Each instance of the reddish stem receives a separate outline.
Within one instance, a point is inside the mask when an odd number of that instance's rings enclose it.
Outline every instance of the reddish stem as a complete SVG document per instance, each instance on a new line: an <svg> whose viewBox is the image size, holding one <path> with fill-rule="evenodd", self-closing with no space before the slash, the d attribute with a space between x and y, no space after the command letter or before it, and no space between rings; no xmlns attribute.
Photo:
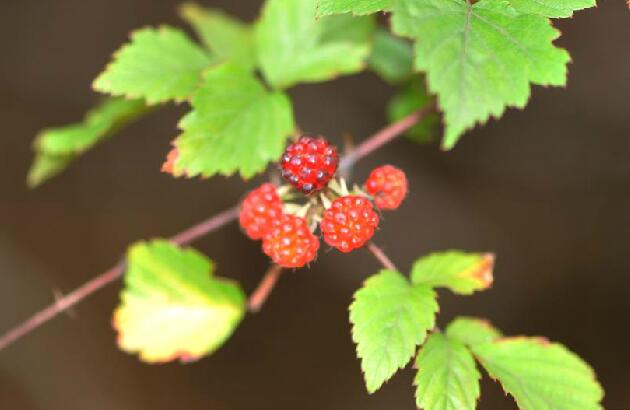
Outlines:
<svg viewBox="0 0 630 410"><path fill-rule="evenodd" d="M394 271L399 271L394 264L384 252L383 250L372 242L367 243L367 248L375 257L386 269Z"/></svg>
<svg viewBox="0 0 630 410"><path fill-rule="evenodd" d="M115 281L123 275L125 268L125 261L123 260L111 268L100 275L92 279L70 293L58 299L52 304L32 316L24 322L6 333L0 339L0 351L8 346L23 336L29 333L62 312L78 303L98 290ZM187 244L223 226L236 219L238 215L238 207L233 207L214 216L172 237L170 240L174 243L181 245Z"/></svg>
<svg viewBox="0 0 630 410"><path fill-rule="evenodd" d="M170 241L176 244L181 245L187 244L192 242L199 238L208 234L237 219L239 214L239 206L234 206L193 226L188 229L177 234L170 238Z"/></svg>
<svg viewBox="0 0 630 410"><path fill-rule="evenodd" d="M84 284L70 293L58 299L51 305L37 313L21 324L3 335L0 339L0 350L2 350L17 340L70 307L76 304L91 294L116 280L122 276L125 266L124 262L119 262L115 266L89 281Z"/></svg>
<svg viewBox="0 0 630 410"><path fill-rule="evenodd" d="M435 109L435 105L432 103L381 130L364 141L353 150L342 158L339 166L340 172L343 172L351 167L359 160L397 137L415 125Z"/></svg>
<svg viewBox="0 0 630 410"><path fill-rule="evenodd" d="M277 281L283 272L283 268L277 264L273 264L267 271L255 291L250 296L248 302L248 310L251 312L258 312L267 299L274 287Z"/></svg>

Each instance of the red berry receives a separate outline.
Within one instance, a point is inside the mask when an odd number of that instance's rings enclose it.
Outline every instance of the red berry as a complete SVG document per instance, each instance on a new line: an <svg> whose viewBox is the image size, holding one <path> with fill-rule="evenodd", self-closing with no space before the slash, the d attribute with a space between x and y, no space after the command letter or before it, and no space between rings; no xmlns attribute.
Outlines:
<svg viewBox="0 0 630 410"><path fill-rule="evenodd" d="M242 200L239 220L241 226L249 237L254 240L260 239L263 235L271 226L271 222L282 215L282 202L278 194L274 185L270 183L265 183L258 188L248 193L243 202Z"/></svg>
<svg viewBox="0 0 630 410"><path fill-rule="evenodd" d="M330 144L327 140L322 137L316 137L302 136L298 141L288 146L281 158L280 164L283 178L296 188L305 194L310 194L320 190L326 186L337 170L338 164L338 154L335 146Z"/></svg>
<svg viewBox="0 0 630 410"><path fill-rule="evenodd" d="M334 200L329 208L324 212L320 226L325 240L328 244L343 252L349 252L364 245L373 235L375 229L379 224L379 216L375 211L370 201L364 197L355 195L349 195Z"/></svg>
<svg viewBox="0 0 630 410"><path fill-rule="evenodd" d="M319 246L319 239L311 232L305 219L294 215L284 214L282 216L273 220L270 229L264 234L262 247L264 252L276 263L281 266L288 268L297 268L305 265L315 259Z"/></svg>
<svg viewBox="0 0 630 410"><path fill-rule="evenodd" d="M375 205L380 209L392 210L398 208L407 194L408 186L406 175L402 170L390 165L386 165L374 169L370 174L365 184L366 191L373 196Z"/></svg>

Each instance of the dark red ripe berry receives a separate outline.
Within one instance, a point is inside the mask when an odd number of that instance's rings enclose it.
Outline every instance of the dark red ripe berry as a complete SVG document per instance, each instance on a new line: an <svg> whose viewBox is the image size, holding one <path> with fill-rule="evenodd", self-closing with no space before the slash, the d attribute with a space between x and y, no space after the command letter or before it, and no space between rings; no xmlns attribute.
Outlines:
<svg viewBox="0 0 630 410"><path fill-rule="evenodd" d="M375 211L370 201L365 197L354 195L349 195L334 200L329 208L324 212L320 226L325 240L329 245L334 247L343 252L349 252L362 246L372 237L379 222L379 216Z"/></svg>
<svg viewBox="0 0 630 410"><path fill-rule="evenodd" d="M258 188L250 192L241 203L241 207L239 221L246 234L252 239L256 240L262 238L263 234L271 227L272 221L278 218L282 215L282 202L278 194L274 185L270 183L265 183Z"/></svg>
<svg viewBox="0 0 630 410"><path fill-rule="evenodd" d="M270 228L263 236L263 242L262 246L264 253L268 255L274 262L283 267L290 268L295 268L302 267L316 258L319 247L319 239L311 232L305 219L294 215L284 214L280 218L274 219Z"/></svg>
<svg viewBox="0 0 630 410"><path fill-rule="evenodd" d="M377 168L372 171L365 184L365 188L368 193L374 197L374 203L379 209L390 210L398 208L407 194L408 188L408 184L406 176L402 170L390 165L386 165Z"/></svg>
<svg viewBox="0 0 630 410"><path fill-rule="evenodd" d="M325 187L336 172L339 163L336 147L322 137L318 137L302 136L298 141L288 146L281 158L280 164L283 178L293 186L305 194L310 194L318 191Z"/></svg>

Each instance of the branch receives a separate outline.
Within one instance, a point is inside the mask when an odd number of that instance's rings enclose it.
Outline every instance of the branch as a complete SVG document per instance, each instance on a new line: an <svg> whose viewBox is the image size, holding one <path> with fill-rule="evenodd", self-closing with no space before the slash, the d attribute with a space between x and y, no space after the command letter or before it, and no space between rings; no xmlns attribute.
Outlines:
<svg viewBox="0 0 630 410"><path fill-rule="evenodd" d="M44 309L38 312L16 327L10 330L0 337L0 351L64 311L77 304L100 289L122 277L125 269L124 259L112 268L82 285L67 295L60 298ZM397 137L420 121L435 108L435 104L431 104L390 125L368 138L341 159L340 166L340 173L348 170L360 159L366 156ZM177 234L170 239L175 244L184 245L212 232L233 221L238 218L239 207L237 205ZM252 295L248 304L250 311L257 311L267 299L282 271L279 267L272 266L257 289ZM391 262L375 244L368 244L368 248L387 269L397 270Z"/></svg>
<svg viewBox="0 0 630 410"><path fill-rule="evenodd" d="M7 347L20 338L29 333L67 309L77 304L100 289L122 277L126 264L124 259L113 267L82 285L70 293L58 299L52 304L32 316L24 322L6 333L0 339L0 351ZM185 245L209 233L214 231L236 219L238 216L238 207L232 207L174 236L170 240L174 243L180 245Z"/></svg>
<svg viewBox="0 0 630 410"><path fill-rule="evenodd" d="M384 252L383 250L372 242L367 243L367 248L375 257L386 269L398 272L397 268L394 264Z"/></svg>
<svg viewBox="0 0 630 410"><path fill-rule="evenodd" d="M248 310L251 312L258 312L267 299L283 271L282 267L274 263L267 271L256 289L249 298L248 303Z"/></svg>
<svg viewBox="0 0 630 410"><path fill-rule="evenodd" d="M415 125L423 119L435 109L435 102L430 104L400 120L391 124L370 137L357 146L354 150L349 153L342 158L339 167L341 173L350 168L360 159L366 156L394 139Z"/></svg>

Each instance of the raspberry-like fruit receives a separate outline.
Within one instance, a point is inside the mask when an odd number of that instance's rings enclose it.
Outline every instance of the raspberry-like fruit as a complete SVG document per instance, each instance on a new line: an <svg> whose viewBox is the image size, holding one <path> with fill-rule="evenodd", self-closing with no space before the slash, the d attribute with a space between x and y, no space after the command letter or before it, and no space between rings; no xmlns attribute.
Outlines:
<svg viewBox="0 0 630 410"><path fill-rule="evenodd" d="M241 226L249 237L254 240L262 239L263 235L271 226L273 221L282 215L282 202L278 194L274 185L270 183L265 183L258 188L248 193L241 204L239 220Z"/></svg>
<svg viewBox="0 0 630 410"><path fill-rule="evenodd" d="M334 200L329 208L324 212L320 226L326 243L346 253L362 246L373 236L375 228L378 226L379 218L370 201L365 197L354 195L348 195Z"/></svg>
<svg viewBox="0 0 630 410"><path fill-rule="evenodd" d="M326 186L337 170L339 160L336 147L322 137L318 137L302 136L298 141L288 146L281 158L280 164L283 178L296 188L306 195L320 190Z"/></svg>
<svg viewBox="0 0 630 410"><path fill-rule="evenodd" d="M365 188L368 193L374 197L374 203L379 209L390 210L398 208L407 194L408 188L408 183L405 173L400 169L390 165L386 165L374 169L370 174L365 184Z"/></svg>
<svg viewBox="0 0 630 410"><path fill-rule="evenodd" d="M281 266L288 268L295 268L302 267L316 258L319 247L319 240L311 231L308 226L307 222L304 218L288 214L283 214L280 218L274 219L270 228L264 233L262 247L264 252L276 263Z"/></svg>

